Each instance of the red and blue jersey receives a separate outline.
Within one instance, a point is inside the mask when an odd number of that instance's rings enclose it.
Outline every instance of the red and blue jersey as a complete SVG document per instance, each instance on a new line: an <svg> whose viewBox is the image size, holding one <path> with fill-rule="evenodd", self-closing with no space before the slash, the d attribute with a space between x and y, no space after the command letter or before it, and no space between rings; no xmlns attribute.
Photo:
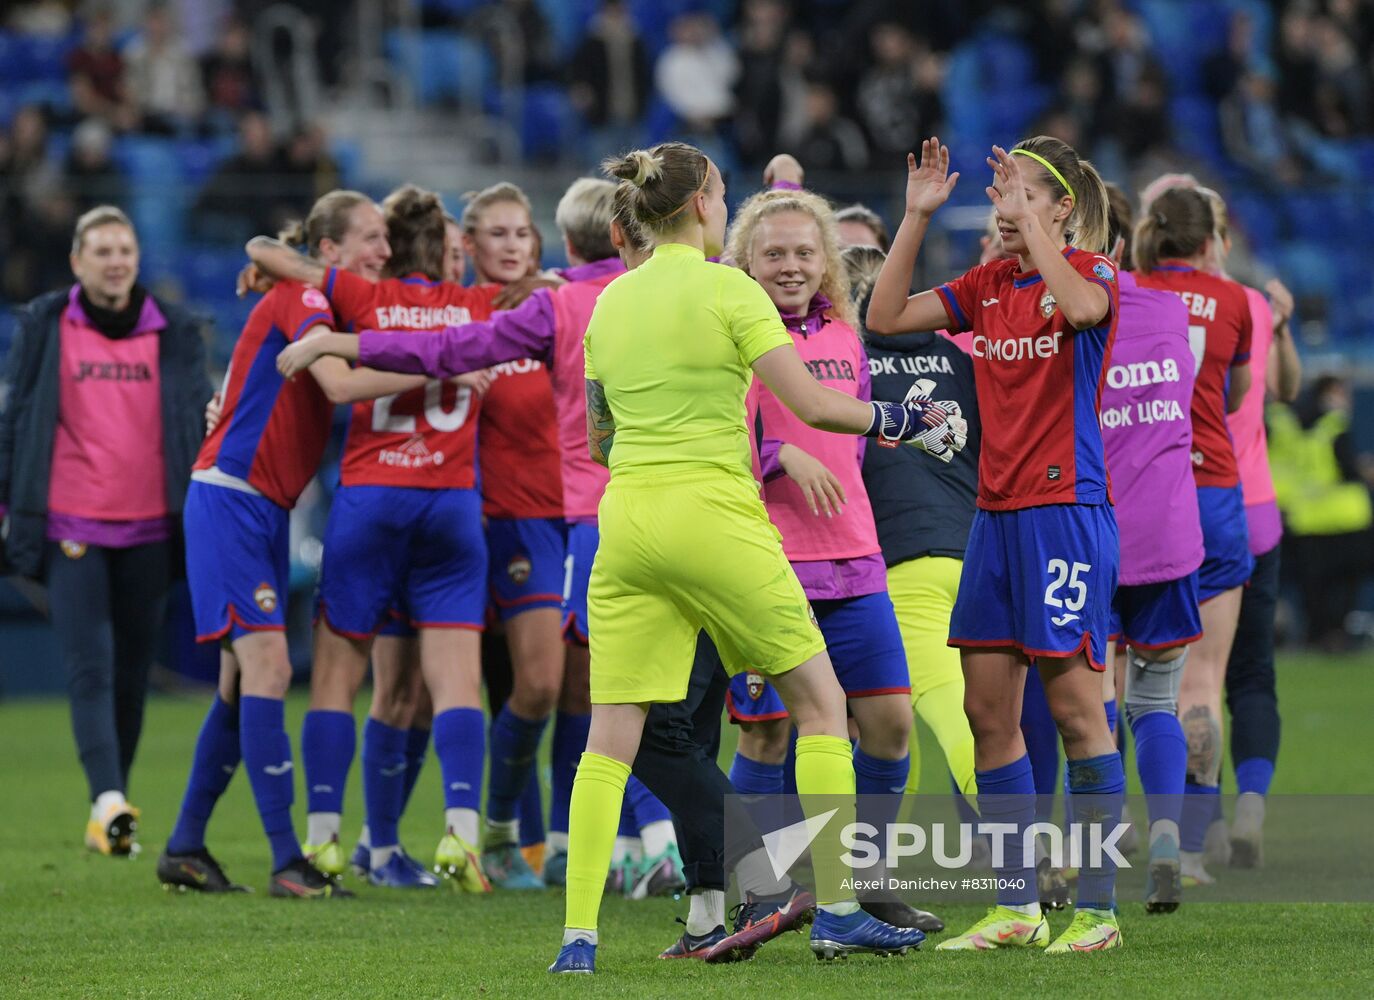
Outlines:
<svg viewBox="0 0 1374 1000"><path fill-rule="evenodd" d="M1084 278L1105 288L1110 302L1108 315L1097 326L1077 331L1066 320L1038 271L1020 273L1017 259L997 260L974 268L936 290L946 310L952 332L972 332L971 347L982 432L977 506L992 511L1014 510L1050 504L1100 504L1112 502L1099 420L1101 395L1117 321L1119 296L1115 265L1109 258L1067 247L1063 256Z"/></svg>
<svg viewBox="0 0 1374 1000"><path fill-rule="evenodd" d="M1235 281L1200 271L1178 260L1164 260L1154 270L1136 274L1139 286L1173 292L1181 297L1188 311L1188 335L1196 372L1191 408L1193 441L1192 450L1194 477L1198 486L1234 488L1241 480L1227 420L1227 393L1230 368L1249 363L1253 328L1249 301L1244 287ZM1263 393L1262 385L1254 390Z"/></svg>
<svg viewBox="0 0 1374 1000"><path fill-rule="evenodd" d="M327 443L333 408L314 379L305 375L286 382L276 370L277 353L316 325L332 326L334 319L327 299L318 289L293 282L279 282L253 309L235 346L222 389L222 412L220 421L202 445L193 469L202 471L212 469L246 482L280 507L291 509L315 472Z"/></svg>
<svg viewBox="0 0 1374 1000"><path fill-rule="evenodd" d="M346 486L365 485L423 488L474 488L476 477L476 417L480 399L466 387L436 380L415 389L354 404L341 469L341 483ZM467 288L453 283L435 281L418 274L373 283L346 271L329 269L323 286L344 330L428 331L489 318L498 287Z"/></svg>

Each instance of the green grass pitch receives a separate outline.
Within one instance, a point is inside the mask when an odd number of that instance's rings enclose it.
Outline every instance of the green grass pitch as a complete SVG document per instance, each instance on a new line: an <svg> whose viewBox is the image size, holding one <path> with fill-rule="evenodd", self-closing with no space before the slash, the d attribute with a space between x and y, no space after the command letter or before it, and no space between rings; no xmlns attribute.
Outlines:
<svg viewBox="0 0 1374 1000"><path fill-rule="evenodd" d="M217 898L163 893L155 882L154 865L179 801L205 697L153 699L130 793L143 810L142 858L104 859L83 851L84 790L62 701L22 701L0 704L0 927L0 997L388 997L595 995L614 997L777 996L859 997L952 995L1287 996L1370 996L1374 975L1374 907L1346 904L1188 904L1172 916L1146 917L1138 901L1122 901L1123 950L1055 959L1038 954L950 955L926 949L899 959L857 957L825 966L813 960L800 934L767 945L751 963L720 967L657 960L656 954L676 937L685 902L607 900L603 913L598 976L556 981L543 972L559 941L563 899L558 893L502 894L482 898L360 889L356 901L310 902L271 899L265 894L268 857L245 778L237 776L210 827L210 844L233 876L256 887L254 896ZM1374 730L1367 716L1372 678L1367 656L1339 659L1287 656L1279 662L1285 743L1273 792L1374 793ZM430 760L403 826L403 838L419 857L433 850L442 817L437 765ZM345 831L356 834L362 805L355 766L346 804ZM982 913L979 907L959 906L941 912L956 930ZM296 735L305 700L296 694L288 705L288 725ZM933 746L922 755L932 781L939 781ZM1050 917L1056 933L1069 919L1060 914ZM295 806L303 828L303 793Z"/></svg>

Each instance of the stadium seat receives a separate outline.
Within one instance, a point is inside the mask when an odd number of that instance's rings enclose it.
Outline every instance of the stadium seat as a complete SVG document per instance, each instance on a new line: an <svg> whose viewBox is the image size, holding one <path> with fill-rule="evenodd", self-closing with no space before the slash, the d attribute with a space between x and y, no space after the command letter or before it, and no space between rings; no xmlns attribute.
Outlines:
<svg viewBox="0 0 1374 1000"><path fill-rule="evenodd" d="M429 31L419 34L396 31L387 34L384 48L393 67L407 79L421 104L432 105L447 102L462 102L473 105L488 86L493 75L491 60L482 45L463 34L449 31Z"/></svg>

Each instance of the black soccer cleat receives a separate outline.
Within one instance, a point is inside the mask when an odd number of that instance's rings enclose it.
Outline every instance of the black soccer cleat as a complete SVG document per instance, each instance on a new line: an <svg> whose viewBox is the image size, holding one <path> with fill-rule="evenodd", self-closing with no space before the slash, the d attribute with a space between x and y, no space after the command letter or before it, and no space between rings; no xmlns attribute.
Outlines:
<svg viewBox="0 0 1374 1000"><path fill-rule="evenodd" d="M318 899L325 898L352 898L356 895L322 872L303 857L296 859L272 874L268 893L273 897Z"/></svg>
<svg viewBox="0 0 1374 1000"><path fill-rule="evenodd" d="M184 891L190 890L209 893L246 893L252 891L247 887L233 882L228 878L220 864L205 848L198 851L184 854L170 854L164 850L157 863L157 876L164 889Z"/></svg>
<svg viewBox="0 0 1374 1000"><path fill-rule="evenodd" d="M895 894L886 890L878 890L858 899L860 907L867 913L883 922L900 929L908 929L915 928L927 933L937 933L945 929L945 923L935 914L910 906Z"/></svg>

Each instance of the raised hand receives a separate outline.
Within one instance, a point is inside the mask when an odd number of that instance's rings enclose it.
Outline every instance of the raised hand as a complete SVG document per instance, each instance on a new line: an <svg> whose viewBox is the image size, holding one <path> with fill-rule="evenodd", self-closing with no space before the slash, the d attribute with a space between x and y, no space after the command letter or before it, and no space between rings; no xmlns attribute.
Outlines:
<svg viewBox="0 0 1374 1000"><path fill-rule="evenodd" d="M949 152L946 146L941 145L937 137L933 136L923 141L919 165L914 153L908 153L907 162L908 171L905 208L908 215L931 215L947 200L959 178L959 172L949 174Z"/></svg>
<svg viewBox="0 0 1374 1000"><path fill-rule="evenodd" d="M992 146L993 156L987 158L988 165L992 168L994 176L993 184L985 189L990 200L999 217L1015 224L1030 218L1033 214L1026 197L1024 178L1018 158L1010 155L1001 146Z"/></svg>
<svg viewBox="0 0 1374 1000"><path fill-rule="evenodd" d="M1279 279L1275 278L1266 283L1265 288L1270 297L1273 322L1276 327L1289 321L1294 311L1294 297L1290 291Z"/></svg>
<svg viewBox="0 0 1374 1000"><path fill-rule="evenodd" d="M763 175L763 182L766 187L770 187L776 183L784 182L802 186L804 182L804 171L798 160L790 154L782 153L774 156L765 167Z"/></svg>
<svg viewBox="0 0 1374 1000"><path fill-rule="evenodd" d="M242 298L249 292L264 294L271 290L275 283L274 279L264 273L253 263L248 263L239 273L236 280L236 296Z"/></svg>

